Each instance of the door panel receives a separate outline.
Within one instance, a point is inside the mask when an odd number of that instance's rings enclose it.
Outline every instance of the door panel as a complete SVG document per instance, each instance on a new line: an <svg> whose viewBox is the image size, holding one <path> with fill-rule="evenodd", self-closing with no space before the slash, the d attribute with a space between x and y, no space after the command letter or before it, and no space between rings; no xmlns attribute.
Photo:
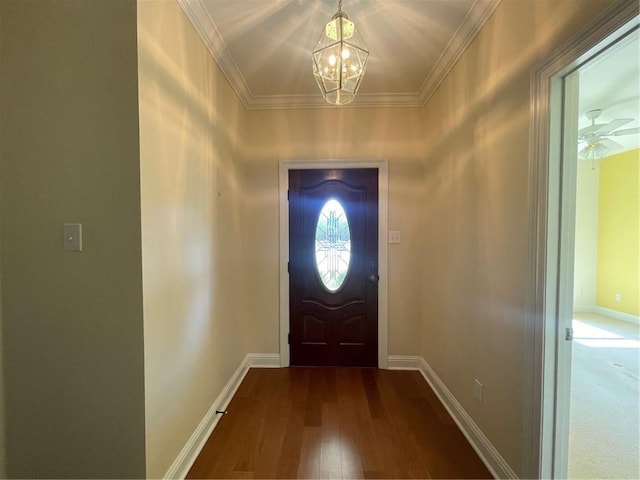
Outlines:
<svg viewBox="0 0 640 480"><path fill-rule="evenodd" d="M377 366L378 312L378 169L333 169L329 170L289 170L289 207L290 257L289 261L290 301L290 349L292 365L344 365Z"/></svg>

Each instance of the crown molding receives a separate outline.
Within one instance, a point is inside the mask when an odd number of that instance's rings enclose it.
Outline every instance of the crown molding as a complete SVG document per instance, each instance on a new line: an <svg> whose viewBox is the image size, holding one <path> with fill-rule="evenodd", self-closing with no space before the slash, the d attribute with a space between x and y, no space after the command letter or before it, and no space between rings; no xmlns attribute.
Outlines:
<svg viewBox="0 0 640 480"><path fill-rule="evenodd" d="M234 60L213 20L209 14L202 0L176 0L190 22L194 27L212 56L236 93L245 107L247 107L251 104L252 96L245 79Z"/></svg>
<svg viewBox="0 0 640 480"><path fill-rule="evenodd" d="M419 90L419 94L421 105L424 106L472 42L499 5L502 0L476 0L445 48Z"/></svg>
<svg viewBox="0 0 640 480"><path fill-rule="evenodd" d="M202 0L176 0L199 35L217 64L244 106L248 110L300 108L333 108L333 105L328 105L319 94L311 95L253 95L242 73L234 60L213 20L209 14ZM465 17L418 91L414 93L379 93L373 94L359 93L351 107L420 107L424 106L485 24L502 0L475 0Z"/></svg>
<svg viewBox="0 0 640 480"><path fill-rule="evenodd" d="M299 108L336 108L336 106L326 102L319 93L312 95L282 95L254 96L244 105L249 110ZM419 107L423 106L419 94L371 94L359 93L353 103L338 108L361 107Z"/></svg>

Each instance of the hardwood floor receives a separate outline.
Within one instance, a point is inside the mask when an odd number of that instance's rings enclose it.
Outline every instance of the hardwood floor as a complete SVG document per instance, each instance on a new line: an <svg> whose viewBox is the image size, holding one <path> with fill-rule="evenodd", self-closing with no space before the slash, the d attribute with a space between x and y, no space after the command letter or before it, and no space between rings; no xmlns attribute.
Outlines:
<svg viewBox="0 0 640 480"><path fill-rule="evenodd" d="M419 372L353 368L316 368L295 367L282 369L250 369L229 406L189 472L187 478L493 478L446 411Z"/></svg>

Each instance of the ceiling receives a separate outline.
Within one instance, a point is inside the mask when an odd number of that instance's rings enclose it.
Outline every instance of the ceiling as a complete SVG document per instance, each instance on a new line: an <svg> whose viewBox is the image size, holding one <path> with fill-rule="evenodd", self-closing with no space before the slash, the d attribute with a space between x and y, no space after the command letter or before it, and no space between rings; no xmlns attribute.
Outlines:
<svg viewBox="0 0 640 480"><path fill-rule="evenodd" d="M200 35L247 109L326 106L313 76L311 54L325 25L337 10L338 0L177 0ZM343 0L343 10L356 25L370 52L366 73L354 105L379 106L423 106L490 16L500 0Z"/></svg>
<svg viewBox="0 0 640 480"><path fill-rule="evenodd" d="M586 116L586 112L596 109L603 111L596 121L597 124L605 124L615 119L622 118L633 119L617 129L623 130L640 126L640 43L638 30L625 39L599 55L579 70L579 128L587 127L592 123ZM617 153L640 147L640 134L611 137L623 147L609 153Z"/></svg>
<svg viewBox="0 0 640 480"><path fill-rule="evenodd" d="M312 73L311 54L325 25L337 10L338 0L177 0L246 108L250 109L326 107ZM343 0L343 10L356 25L370 52L366 74L353 106L423 106L502 0ZM610 48L579 70L579 129L591 125L584 113L595 108L603 110L596 123L606 123L617 118L633 118L624 128L638 127L640 118L639 69L640 50L637 31L625 40ZM639 147L640 134L613 137L622 147L621 151Z"/></svg>

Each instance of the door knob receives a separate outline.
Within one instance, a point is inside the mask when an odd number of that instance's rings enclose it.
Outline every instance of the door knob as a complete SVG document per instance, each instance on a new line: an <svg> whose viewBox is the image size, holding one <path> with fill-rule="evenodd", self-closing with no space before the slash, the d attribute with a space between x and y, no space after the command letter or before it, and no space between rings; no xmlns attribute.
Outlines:
<svg viewBox="0 0 640 480"><path fill-rule="evenodd" d="M368 278L372 283L377 283L379 280L379 276L373 273L369 275Z"/></svg>

